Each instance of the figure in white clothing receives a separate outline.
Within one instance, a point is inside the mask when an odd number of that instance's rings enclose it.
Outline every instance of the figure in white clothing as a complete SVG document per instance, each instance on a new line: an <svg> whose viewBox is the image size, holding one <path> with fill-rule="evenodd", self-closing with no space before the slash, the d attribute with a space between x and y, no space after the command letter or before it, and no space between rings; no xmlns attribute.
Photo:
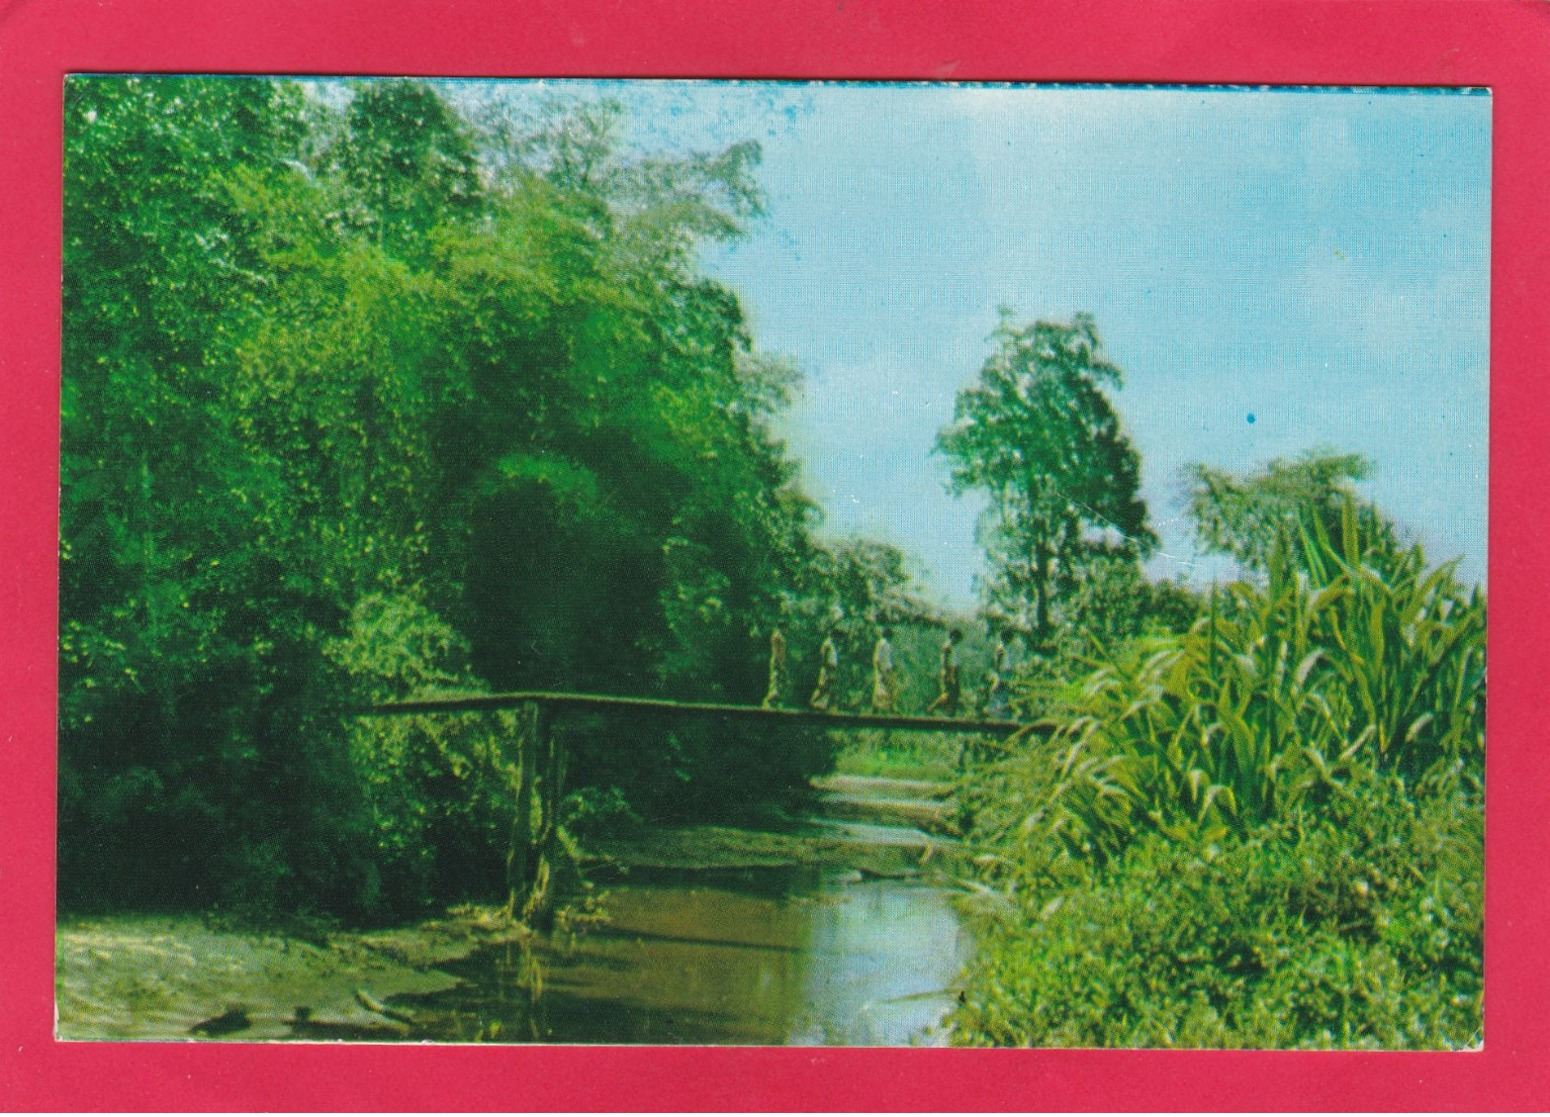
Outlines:
<svg viewBox="0 0 1550 1117"><path fill-rule="evenodd" d="M891 629L884 627L880 631L872 654L873 678L872 709L873 713L889 713L894 710L896 702L896 682L891 644Z"/></svg>
<svg viewBox="0 0 1550 1117"><path fill-rule="evenodd" d="M810 698L809 704L812 709L824 711L831 709L834 699L834 688L837 682L838 668L838 642L839 632L837 626L832 628L821 645L819 653L820 664L817 684Z"/></svg>

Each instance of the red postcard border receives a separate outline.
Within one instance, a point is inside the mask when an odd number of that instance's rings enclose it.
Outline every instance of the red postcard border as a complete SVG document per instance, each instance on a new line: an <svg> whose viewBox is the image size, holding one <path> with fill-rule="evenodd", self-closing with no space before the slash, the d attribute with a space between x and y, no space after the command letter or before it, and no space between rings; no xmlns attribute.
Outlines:
<svg viewBox="0 0 1550 1117"><path fill-rule="evenodd" d="M1075 0L934 4L926 0L518 0L267 0L0 0L0 433L0 695L0 910L7 947L0 959L0 1105L17 1109L548 1109L1540 1109L1550 1097L1550 951L1547 947L1550 762L1536 708L1539 635L1547 630L1545 515L1550 469L1540 433L1550 427L1550 395L1539 389L1550 319L1542 307L1550 275L1550 127L1550 6L1505 0ZM52 1039L61 87L66 72L231 72L235 73L948 79L1200 83L1486 86L1494 92L1490 566L1491 593L1487 872L1486 1047L1473 1053L1340 1053L455 1047L58 1043Z"/></svg>

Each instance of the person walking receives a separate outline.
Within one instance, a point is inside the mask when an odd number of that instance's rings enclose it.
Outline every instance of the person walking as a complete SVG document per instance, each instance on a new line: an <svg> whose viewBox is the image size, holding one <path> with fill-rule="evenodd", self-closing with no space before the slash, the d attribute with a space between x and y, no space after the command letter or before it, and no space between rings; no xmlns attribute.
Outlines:
<svg viewBox="0 0 1550 1117"><path fill-rule="evenodd" d="M893 711L896 703L896 684L891 643L891 629L885 626L879 630L872 657L873 675L872 713L889 713Z"/></svg>
<svg viewBox="0 0 1550 1117"><path fill-rule="evenodd" d="M813 710L826 711L831 709L834 699L834 688L837 682L839 664L838 655L838 626L833 626L819 648L819 673L816 687L810 698L809 705Z"/></svg>
<svg viewBox="0 0 1550 1117"><path fill-rule="evenodd" d="M927 714L934 714L940 711L949 717L956 715L961 698L961 685L957 660L957 646L963 635L960 629L953 627L941 646L939 664L939 677L940 693L927 709Z"/></svg>
<svg viewBox="0 0 1550 1117"><path fill-rule="evenodd" d="M778 622L770 634L769 672L767 692L762 702L762 707L766 709L776 708L782 704L789 680L787 641Z"/></svg>
<svg viewBox="0 0 1550 1117"><path fill-rule="evenodd" d="M1010 628L993 629L995 641L992 651L990 672L983 711L988 718L1010 715L1010 703L1007 682L1010 655L1008 643L1012 635Z"/></svg>

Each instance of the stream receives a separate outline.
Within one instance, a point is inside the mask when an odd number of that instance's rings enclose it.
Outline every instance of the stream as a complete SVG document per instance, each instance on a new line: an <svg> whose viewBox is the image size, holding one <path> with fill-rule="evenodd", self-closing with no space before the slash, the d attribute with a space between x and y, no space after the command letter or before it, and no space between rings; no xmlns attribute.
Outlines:
<svg viewBox="0 0 1550 1117"><path fill-rule="evenodd" d="M823 864L726 870L641 869L597 880L606 922L574 931L555 931L529 943L488 948L445 968L462 980L453 990L417 996L404 1003L416 1013L452 1023L453 1038L498 1042L894 1046L945 1043L944 1017L956 999L956 981L972 950L972 937L955 910L951 893L920 860L944 846L917 826L940 810L940 802L921 796L930 785L855 777L827 780L807 830L841 852ZM903 868L883 874L854 866L876 863L880 846Z"/></svg>

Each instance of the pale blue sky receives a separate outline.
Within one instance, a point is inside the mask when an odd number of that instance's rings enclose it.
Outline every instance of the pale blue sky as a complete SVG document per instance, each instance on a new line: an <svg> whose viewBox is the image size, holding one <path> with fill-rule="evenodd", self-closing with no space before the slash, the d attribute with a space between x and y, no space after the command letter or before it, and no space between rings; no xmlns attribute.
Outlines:
<svg viewBox="0 0 1550 1117"><path fill-rule="evenodd" d="M976 504L946 494L946 464L929 452L959 389L978 375L1000 304L1028 319L1090 311L1127 382L1115 403L1143 459L1143 491L1163 547L1153 573L1208 578L1179 504L1179 468L1195 460L1241 470L1318 445L1367 453L1378 465L1367 492L1425 544L1433 560L1462 555L1464 576L1484 580L1486 528L1490 97L1480 93L928 85L542 82L507 86L501 97L604 92L627 103L643 146L705 148L749 137L761 141L767 212L743 242L705 254L706 268L740 293L759 348L795 358L808 382L785 430L831 531L877 535L910 551L927 583L953 604L966 606L983 559L973 537Z"/></svg>

